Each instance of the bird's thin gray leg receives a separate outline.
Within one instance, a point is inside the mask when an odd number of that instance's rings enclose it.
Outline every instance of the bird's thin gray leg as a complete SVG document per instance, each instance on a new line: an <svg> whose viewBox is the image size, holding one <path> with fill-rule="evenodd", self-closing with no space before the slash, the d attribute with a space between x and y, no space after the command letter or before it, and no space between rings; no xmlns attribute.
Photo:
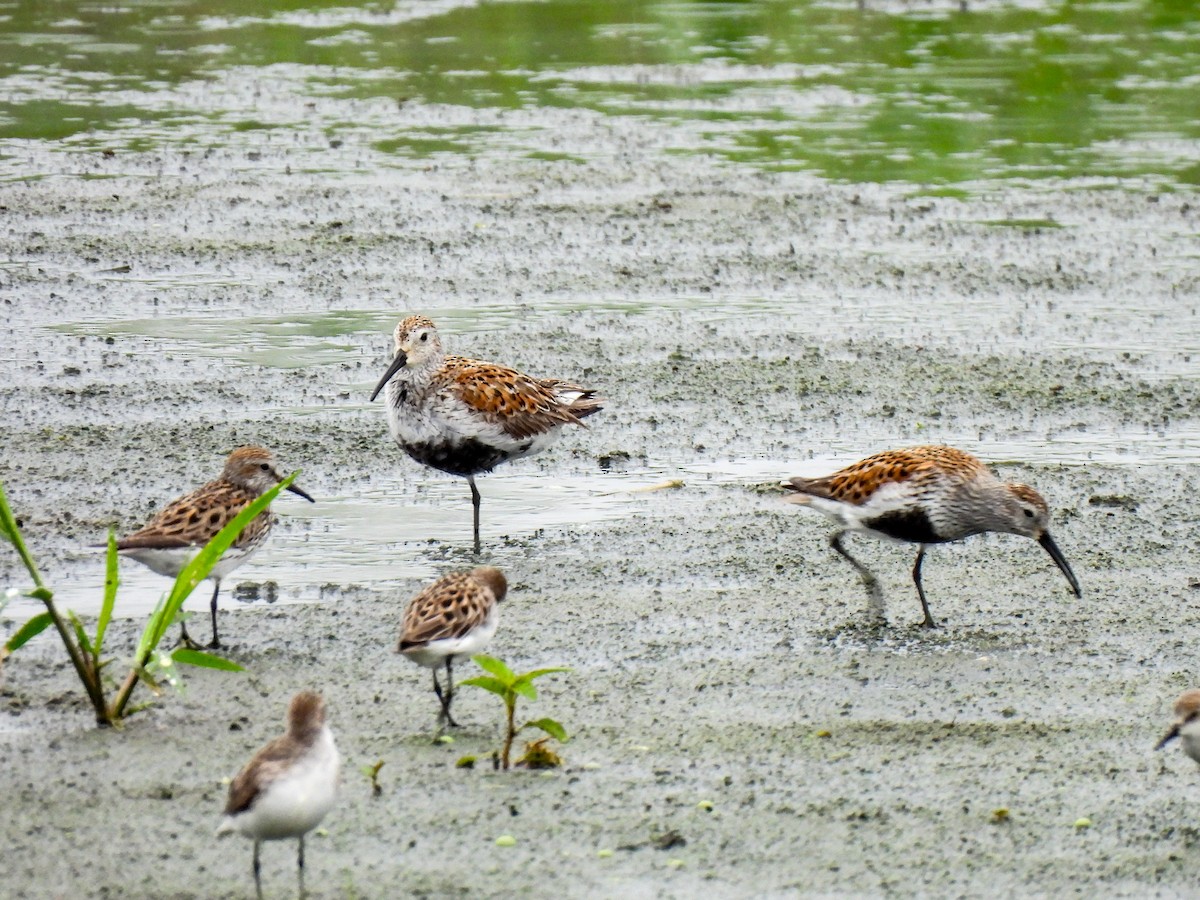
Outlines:
<svg viewBox="0 0 1200 900"><path fill-rule="evenodd" d="M210 604L211 611L212 633L211 639L207 647L210 649L220 649L221 645L219 639L217 620L217 608L220 585L219 579L215 579L215 585Z"/></svg>
<svg viewBox="0 0 1200 900"><path fill-rule="evenodd" d="M255 880L256 894L257 900L262 900L261 873L260 853L261 841L255 839L254 843L253 860L253 871Z"/></svg>
<svg viewBox="0 0 1200 900"><path fill-rule="evenodd" d="M922 544L917 555L912 572L924 613L924 619L922 626L928 628L936 628L937 626L931 615L923 588L921 577L921 572L923 560L926 552L926 546Z"/></svg>
<svg viewBox="0 0 1200 900"><path fill-rule="evenodd" d="M867 588L871 615L881 621L884 615L882 589L876 577L843 547L841 540L847 531L843 530L836 533L831 537L830 546L852 564L860 575Z"/></svg>
<svg viewBox="0 0 1200 900"><path fill-rule="evenodd" d="M453 719L450 713L450 706L453 695L452 677L444 690L438 681L436 667L433 671L434 690L442 706L438 716L439 725L444 723L451 727L459 727ZM448 658L447 663L448 677L450 672L450 662Z"/></svg>
<svg viewBox="0 0 1200 900"><path fill-rule="evenodd" d="M480 513L481 497L472 475L467 476L472 496L473 512L474 551L477 557L481 553L480 530Z"/></svg>
<svg viewBox="0 0 1200 900"><path fill-rule="evenodd" d="M198 649L200 645L195 642L190 636L186 627L186 621L181 619L180 624L181 628L180 635L177 646L183 646L192 649Z"/></svg>
<svg viewBox="0 0 1200 900"><path fill-rule="evenodd" d="M444 722L446 713L446 702L445 697L437 676L437 668L432 668L432 673L434 690L440 704L440 709L438 717L438 722L439 726Z"/></svg>
<svg viewBox="0 0 1200 900"><path fill-rule="evenodd" d="M450 727L458 727L458 723L453 718L451 714L451 707L454 693L454 689L452 671L452 657L446 657L446 663L447 679L445 707L444 706L447 723Z"/></svg>
<svg viewBox="0 0 1200 900"><path fill-rule="evenodd" d="M298 890L300 900L302 900L306 895L304 879L304 871L305 867L304 858L304 836L300 835L299 839L298 856Z"/></svg>

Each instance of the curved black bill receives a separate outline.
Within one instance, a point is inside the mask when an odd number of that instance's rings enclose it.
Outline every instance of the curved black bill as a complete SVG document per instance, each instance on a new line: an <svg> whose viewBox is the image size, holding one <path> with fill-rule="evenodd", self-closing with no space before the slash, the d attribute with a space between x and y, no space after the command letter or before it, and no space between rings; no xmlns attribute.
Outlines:
<svg viewBox="0 0 1200 900"><path fill-rule="evenodd" d="M315 503L315 500L306 492L302 489L298 487L293 483L286 488L286 490L299 496L307 500L311 503Z"/></svg>
<svg viewBox="0 0 1200 900"><path fill-rule="evenodd" d="M1039 544L1045 549L1063 573L1069 582L1073 592L1077 597L1081 597L1082 593L1080 585L1068 563L1048 532L1038 539Z"/></svg>
<svg viewBox="0 0 1200 900"><path fill-rule="evenodd" d="M1179 736L1180 728L1176 723L1155 747L1155 750L1160 750L1164 747L1171 741Z"/></svg>
<svg viewBox="0 0 1200 900"><path fill-rule="evenodd" d="M370 397L371 402L375 400L377 396L394 374L406 364L407 358L406 354L402 351L397 351L395 357L382 377L374 389Z"/></svg>

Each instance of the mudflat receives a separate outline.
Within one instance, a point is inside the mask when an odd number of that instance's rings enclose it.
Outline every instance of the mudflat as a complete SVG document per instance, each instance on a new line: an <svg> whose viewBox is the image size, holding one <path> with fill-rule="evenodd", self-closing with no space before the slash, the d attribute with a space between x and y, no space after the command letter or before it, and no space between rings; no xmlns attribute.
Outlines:
<svg viewBox="0 0 1200 900"><path fill-rule="evenodd" d="M1154 754L1176 693L1196 682L1192 636L1199 624L1194 491L1200 454L1196 239L1200 212L1190 195L1052 185L951 198L670 158L641 145L635 121L572 116L572 137L608 150L607 161L463 160L330 176L294 165L288 147L106 157L47 153L34 167L51 175L0 189L0 409L5 424L0 476L47 577L81 613L95 613L106 528L133 529L170 498L214 476L232 446L268 444L320 502L313 510L280 500L278 533L237 576L280 603L226 601L222 628L245 675L190 671L184 696L167 695L120 730L96 730L59 649L47 636L18 651L0 672L0 880L11 897L233 897L251 892L249 844L213 838L229 776L281 723L290 695L320 689L347 765L339 803L307 850L312 897L487 896L763 897L802 894L1193 893L1199 824L1188 797L1200 774L1176 749ZM390 443L381 407L366 398L387 362L394 320L417 310L437 320L449 350L599 387L609 405L546 452L482 478L485 561L503 567L511 586L492 651L519 668L565 665L520 712L557 717L571 734L561 771L494 773L485 757L499 742L500 706L480 691L460 690L454 743L432 744L436 706L427 675L393 653L404 602L437 573L473 565L466 484L413 465ZM1084 586L1081 601L1033 541L993 535L930 550L923 575L939 630L920 630L910 547L849 539L885 584L888 626L868 627L865 592L850 567L827 547L830 524L770 487L786 475L817 475L883 448L935 442L956 444L1042 491L1055 511L1053 533ZM129 565L110 644L119 666L164 582ZM294 846L282 842L264 850L264 884L274 897L294 890ZM0 555L2 584L25 583L8 553ZM381 797L358 769L381 760ZM0 634L35 608L20 600ZM466 753L484 758L474 770L454 767ZM98 178L66 178L86 163Z"/></svg>

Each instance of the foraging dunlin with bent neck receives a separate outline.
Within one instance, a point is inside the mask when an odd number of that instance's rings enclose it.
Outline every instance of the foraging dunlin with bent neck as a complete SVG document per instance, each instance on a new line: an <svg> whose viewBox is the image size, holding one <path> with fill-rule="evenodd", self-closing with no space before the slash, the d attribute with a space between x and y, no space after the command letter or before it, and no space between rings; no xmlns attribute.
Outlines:
<svg viewBox="0 0 1200 900"><path fill-rule="evenodd" d="M121 554L142 563L158 574L175 578L199 551L246 506L282 480L270 451L260 446L246 446L234 450L228 458L220 477L173 501L153 517L143 528L116 541ZM246 562L266 541L274 523L274 516L268 508L248 523L210 572L214 587L211 603L212 635L209 648L220 648L217 622L217 603L221 579ZM313 503L313 498L293 483L286 489ZM181 641L188 646L196 646L188 635L185 623L181 623Z"/></svg>
<svg viewBox="0 0 1200 900"><path fill-rule="evenodd" d="M491 471L497 464L537 453L553 443L565 425L581 424L582 419L600 410L604 401L592 390L562 380L534 378L500 365L445 354L434 322L416 314L400 321L394 330L394 358L370 396L373 401L385 387L389 428L396 443L416 462L467 479L472 495L475 554L480 554L480 496L474 476Z"/></svg>
<svg viewBox="0 0 1200 900"><path fill-rule="evenodd" d="M437 723L458 727L451 714L453 695L452 664L482 651L492 639L498 626L499 606L507 594L507 582L500 570L493 567L478 567L473 570L446 575L424 589L411 600L405 612L397 651L419 665L432 670L434 690L441 704ZM437 670L444 664L447 682L444 690L438 681Z"/></svg>
<svg viewBox="0 0 1200 900"><path fill-rule="evenodd" d="M219 837L236 831L254 841L253 868L257 897L262 898L260 850L263 841L298 838L298 875L300 896L304 896L304 836L319 824L334 804L341 761L332 733L325 720L324 701L319 694L306 691L295 695L289 704L286 733L263 746L231 782L223 818L216 832Z"/></svg>
<svg viewBox="0 0 1200 900"><path fill-rule="evenodd" d="M841 526L830 539L831 546L857 569L876 603L881 596L876 577L845 550L840 540L849 531L858 531L920 545L912 573L924 613L924 627L935 627L921 582L921 567L928 545L955 541L984 532L1012 533L1035 539L1048 553L1066 577L1075 596L1081 596L1080 584L1048 531L1050 514L1043 496L1027 485L1001 482L977 457L949 446L924 446L881 452L822 478L793 478L781 484L797 494L789 500L818 509Z"/></svg>

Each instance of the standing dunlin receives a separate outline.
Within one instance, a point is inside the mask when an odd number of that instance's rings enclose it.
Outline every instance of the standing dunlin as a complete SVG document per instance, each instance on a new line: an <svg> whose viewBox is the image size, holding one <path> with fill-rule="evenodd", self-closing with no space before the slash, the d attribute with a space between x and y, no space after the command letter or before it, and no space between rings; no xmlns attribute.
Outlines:
<svg viewBox="0 0 1200 900"><path fill-rule="evenodd" d="M1027 485L999 481L981 461L968 453L946 446L927 446L881 452L825 477L811 479L799 477L783 482L783 487L798 493L791 501L814 507L842 526L831 538L831 546L851 563L860 574L876 603L882 596L875 576L845 550L840 540L847 531L860 531L919 545L912 575L924 610L924 627L935 627L922 586L921 569L927 545L954 541L988 531L1018 534L1036 539L1063 572L1076 596L1082 596L1079 584L1066 560L1048 532L1049 510L1043 497Z"/></svg>
<svg viewBox="0 0 1200 900"><path fill-rule="evenodd" d="M1189 689L1179 696L1174 706L1175 720L1171 728L1154 749L1161 749L1174 739L1179 738L1185 753L1195 761L1200 763L1200 689Z"/></svg>
<svg viewBox="0 0 1200 900"><path fill-rule="evenodd" d="M254 840L253 865L257 897L262 900L260 850L263 841L298 838L298 874L300 895L304 897L304 836L321 822L334 804L340 764L340 758L330 729L325 722L324 702L319 694L305 691L294 696L289 706L286 733L262 747L231 782L223 819L216 832L219 837L236 831Z"/></svg>
<svg viewBox="0 0 1200 900"><path fill-rule="evenodd" d="M471 490L474 516L474 551L480 553L480 495L473 476L491 471L497 464L539 452L555 440L565 425L574 424L603 408L594 391L565 381L533 378L503 366L445 354L434 323L424 316L409 316L398 323L394 333L394 359L370 396L373 401L385 386L389 427L394 440L415 461L447 473L467 478Z"/></svg>
<svg viewBox="0 0 1200 900"><path fill-rule="evenodd" d="M452 663L481 652L491 640L498 626L499 605L506 596L507 582L500 570L493 567L478 567L473 570L446 575L424 589L411 600L405 613L397 650L418 665L432 669L434 690L441 704L438 721L452 727L458 727L450 713L453 694ZM445 665L447 682L444 690L438 681L437 669Z"/></svg>
<svg viewBox="0 0 1200 900"><path fill-rule="evenodd" d="M234 450L227 459L221 477L174 501L158 513L141 529L117 541L118 550L124 555L140 562L159 574L175 578L196 553L246 506L282 480L271 453L263 447L247 446ZM220 648L217 624L217 602L221 579L247 561L267 539L275 520L269 508L251 521L210 572L209 576L215 584L211 602L212 635L209 648ZM293 484L286 489L312 502L313 498ZM195 646L182 622L181 641L189 646Z"/></svg>

